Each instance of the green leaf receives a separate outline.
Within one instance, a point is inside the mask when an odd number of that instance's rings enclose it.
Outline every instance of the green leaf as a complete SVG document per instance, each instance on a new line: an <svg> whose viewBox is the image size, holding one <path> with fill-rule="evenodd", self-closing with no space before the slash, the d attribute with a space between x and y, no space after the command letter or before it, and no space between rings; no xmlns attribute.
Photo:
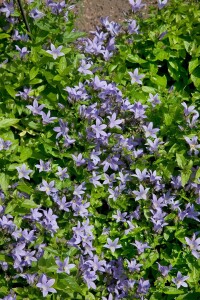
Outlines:
<svg viewBox="0 0 200 300"><path fill-rule="evenodd" d="M39 71L39 68L35 67L34 67L30 70L29 77L30 75L30 80L34 79L37 75Z"/></svg>
<svg viewBox="0 0 200 300"><path fill-rule="evenodd" d="M30 184L29 185L26 183L24 183L20 182L17 187L17 189L21 191L22 192L24 192L30 195L33 193L33 190Z"/></svg>
<svg viewBox="0 0 200 300"><path fill-rule="evenodd" d="M189 72L190 74L194 71L197 66L199 66L199 63L198 58L196 58L192 59L189 63Z"/></svg>
<svg viewBox="0 0 200 300"><path fill-rule="evenodd" d="M189 292L189 293L182 295L179 296L175 299L178 300L199 300L200 298L200 293L198 292Z"/></svg>
<svg viewBox="0 0 200 300"><path fill-rule="evenodd" d="M6 128L11 126L19 122L21 120L17 119L11 118L10 119L6 119L0 120L0 128Z"/></svg>
<svg viewBox="0 0 200 300"><path fill-rule="evenodd" d="M20 154L20 161L23 162L25 161L32 156L32 150L30 148L24 147L20 147L20 152L19 150Z"/></svg>
<svg viewBox="0 0 200 300"><path fill-rule="evenodd" d="M38 206L33 200L29 199L24 199L24 200L21 205L22 208L30 209L33 208L37 208Z"/></svg>
<svg viewBox="0 0 200 300"><path fill-rule="evenodd" d="M154 94L155 93L155 89L153 87L147 86L142 86L142 91L147 92L145 93L150 93Z"/></svg>
<svg viewBox="0 0 200 300"><path fill-rule="evenodd" d="M170 287L166 287L163 289L163 293L166 294L170 294L168 295L175 294L173 295L180 294L184 294L184 291L182 290L176 289L178 288Z"/></svg>
<svg viewBox="0 0 200 300"><path fill-rule="evenodd" d="M4 173L0 173L0 183L1 189L5 192L7 191L9 184L9 176Z"/></svg>
<svg viewBox="0 0 200 300"><path fill-rule="evenodd" d="M147 61L141 58L137 55L128 54L128 56L126 58L127 61L135 63L140 63L138 64L144 63Z"/></svg>
<svg viewBox="0 0 200 300"><path fill-rule="evenodd" d="M5 84L5 88L9 95L13 98L15 98L16 92L12 86L6 85Z"/></svg>
<svg viewBox="0 0 200 300"><path fill-rule="evenodd" d="M190 176L192 172L192 171L188 169L183 169L185 170L181 171L181 182L183 187L186 185L189 180Z"/></svg>
<svg viewBox="0 0 200 300"><path fill-rule="evenodd" d="M156 252L151 252L145 261L144 266L143 265L144 269L151 267L154 263L159 258L159 254Z"/></svg>
<svg viewBox="0 0 200 300"><path fill-rule="evenodd" d="M176 160L179 167L183 169L186 164L186 160L183 154L177 153L176 154Z"/></svg>
<svg viewBox="0 0 200 300"><path fill-rule="evenodd" d="M161 87L166 88L167 84L167 79L165 75L163 76L156 75L152 77L151 76L151 81L159 87Z"/></svg>
<svg viewBox="0 0 200 300"><path fill-rule="evenodd" d="M0 33L0 39L9 38L11 36L8 34L4 33Z"/></svg>
<svg viewBox="0 0 200 300"><path fill-rule="evenodd" d="M58 71L59 73L60 74L61 74L66 70L67 64L66 58L64 56L60 58ZM54 79L55 81L55 76Z"/></svg>

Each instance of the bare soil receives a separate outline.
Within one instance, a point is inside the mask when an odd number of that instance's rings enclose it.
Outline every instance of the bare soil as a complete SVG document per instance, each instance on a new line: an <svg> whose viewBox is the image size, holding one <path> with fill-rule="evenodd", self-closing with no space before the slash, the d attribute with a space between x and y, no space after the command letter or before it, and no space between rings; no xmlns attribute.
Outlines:
<svg viewBox="0 0 200 300"><path fill-rule="evenodd" d="M76 19L75 27L82 31L89 33L91 31L96 29L96 25L98 26L101 24L100 17L107 17L108 15L110 21L114 21L120 23L124 20L126 15L131 11L131 6L128 0L80 0L76 5L75 12L77 16L77 21ZM145 17L148 13L148 6L154 4L152 5L157 5L157 0L146 0L142 2L147 5L145 7L143 10L143 14Z"/></svg>

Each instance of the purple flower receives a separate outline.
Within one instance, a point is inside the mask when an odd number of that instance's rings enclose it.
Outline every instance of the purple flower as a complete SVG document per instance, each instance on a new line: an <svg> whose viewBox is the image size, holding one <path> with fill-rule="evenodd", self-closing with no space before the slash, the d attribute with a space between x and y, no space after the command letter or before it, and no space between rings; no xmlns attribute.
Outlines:
<svg viewBox="0 0 200 300"><path fill-rule="evenodd" d="M146 248L150 248L150 247L147 243L143 243L136 240L135 243L131 243L131 244L136 246L137 249L139 254L143 253Z"/></svg>
<svg viewBox="0 0 200 300"><path fill-rule="evenodd" d="M58 172L55 174L60 177L59 178L61 181L65 179L65 178L69 178L69 175L67 173L67 167L62 169L59 165L58 168Z"/></svg>
<svg viewBox="0 0 200 300"><path fill-rule="evenodd" d="M146 6L140 2L143 2L140 0L129 0L129 2L131 6L131 8L134 13L138 11L144 6Z"/></svg>
<svg viewBox="0 0 200 300"><path fill-rule="evenodd" d="M70 274L70 269L74 268L75 266L75 264L69 264L69 257L66 257L64 261L65 262L61 262L59 258L57 259L56 260L56 264L57 264L59 268L58 267L57 273L61 273L66 272L64 273Z"/></svg>
<svg viewBox="0 0 200 300"><path fill-rule="evenodd" d="M64 55L66 55L59 50L61 50L63 46L58 46L60 47L56 48L55 47L51 42L50 48L51 46L51 50L47 50L46 52L52 55L54 60L55 60L59 57Z"/></svg>
<svg viewBox="0 0 200 300"><path fill-rule="evenodd" d="M51 287L55 282L55 279L50 279L48 280L47 276L44 274L40 277L39 282L35 285L40 288L43 294L43 297L46 297L47 296L49 292L56 293L56 290L55 289Z"/></svg>
<svg viewBox="0 0 200 300"><path fill-rule="evenodd" d="M166 5L168 2L168 0L158 0L158 8L161 9L166 6Z"/></svg>
<svg viewBox="0 0 200 300"><path fill-rule="evenodd" d="M31 88L27 88L25 87L23 92L19 92L14 96L19 96L25 100L26 100L30 97L31 99L30 95L29 95L32 90Z"/></svg>
<svg viewBox="0 0 200 300"><path fill-rule="evenodd" d="M109 127L112 128L116 127L116 128L120 129L122 128L118 125L124 122L124 120L122 119L116 119L116 114L115 112L111 115L113 116L109 116L107 117L110 121Z"/></svg>
<svg viewBox="0 0 200 300"><path fill-rule="evenodd" d="M138 72L138 68L136 68L132 74L132 72L128 72L128 73L131 77L131 83L134 84L135 82L142 85L142 81L140 79L144 78L145 75L143 74L139 75Z"/></svg>
<svg viewBox="0 0 200 300"><path fill-rule="evenodd" d="M45 17L45 14L41 12L36 8L35 8L31 10L29 14L30 17L34 19L41 19L44 15Z"/></svg>
<svg viewBox="0 0 200 300"><path fill-rule="evenodd" d="M61 119L59 119L59 125L61 126L57 127L54 127L53 129L56 133L57 131L56 139L61 136L65 137L65 135L66 137L69 131L68 124L68 122L65 122Z"/></svg>
<svg viewBox="0 0 200 300"><path fill-rule="evenodd" d="M98 119L96 119L96 125L92 125L91 127L95 133L96 134L96 138L100 138L100 136L107 136L107 133L102 130L108 127L106 126L108 125L102 124L101 125L101 121Z"/></svg>
<svg viewBox="0 0 200 300"><path fill-rule="evenodd" d="M179 289L181 286L186 287L189 285L183 281L185 281L185 280L189 279L189 276L182 276L181 272L178 271L177 276L177 277L172 279L172 282L176 284L177 288Z"/></svg>
<svg viewBox="0 0 200 300"><path fill-rule="evenodd" d="M133 258L130 262L127 260L126 260L128 264L128 268L130 272L133 272L138 271L139 273L140 269L140 266L141 268L142 264L137 264L137 261L134 259Z"/></svg>
<svg viewBox="0 0 200 300"><path fill-rule="evenodd" d="M22 257L26 255L26 251L24 249L26 245L25 243L19 243L21 244L17 244L14 249L13 248L12 254L14 257L15 258L20 262L21 262L22 258Z"/></svg>
<svg viewBox="0 0 200 300"><path fill-rule="evenodd" d="M107 238L107 244L104 245L104 247L110 249L112 253L114 253L116 249L123 247L120 245L118 245L119 238L117 238L113 241L109 238Z"/></svg>
<svg viewBox="0 0 200 300"><path fill-rule="evenodd" d="M157 151L158 150L158 146L164 143L162 142L161 142L159 138L155 138L155 139L156 140L152 141L149 139L147 139L147 142L148 143L144 144L149 146L148 150L149 148L149 151L153 153Z"/></svg>
<svg viewBox="0 0 200 300"><path fill-rule="evenodd" d="M150 283L149 280L144 280L143 278L141 279L140 279L138 283L138 287L137 292L140 294L147 294L148 291L150 287Z"/></svg>
<svg viewBox="0 0 200 300"><path fill-rule="evenodd" d="M40 164L36 164L35 167L39 169L39 173L40 172L44 171L47 172L51 170L50 165L50 161L45 162L42 160L40 160Z"/></svg>
<svg viewBox="0 0 200 300"><path fill-rule="evenodd" d="M193 136L195 137L191 137L193 138L191 139L187 137L185 137L186 142L187 142L190 147L189 155L190 153L191 155L193 151L196 156L199 152L200 151L196 150L200 148L200 143L199 145L197 140L198 138L197 136Z"/></svg>
<svg viewBox="0 0 200 300"><path fill-rule="evenodd" d="M20 167L16 167L16 168L18 172L19 179L22 178L24 178L30 180L29 174L33 171L31 170L26 168L28 167L24 164Z"/></svg>
<svg viewBox="0 0 200 300"><path fill-rule="evenodd" d="M113 220L114 219L116 219L117 224L119 222L126 222L126 218L125 218L127 214L127 212L121 213L121 211L119 210L117 210L117 214L116 215L112 215Z"/></svg>
<svg viewBox="0 0 200 300"><path fill-rule="evenodd" d="M52 122L58 118L54 117L50 117L50 112L49 110L47 114L46 114L43 112L41 112L42 117L42 121L44 125L51 123L54 123Z"/></svg>
<svg viewBox="0 0 200 300"><path fill-rule="evenodd" d="M143 127L145 133L145 137L147 138L150 137L155 138L157 137L156 134L159 130L158 128L153 128L153 122L150 122L148 125L148 126L143 125L142 127Z"/></svg>
<svg viewBox="0 0 200 300"><path fill-rule="evenodd" d="M54 183L55 185L54 181L52 181L49 183L46 182L48 181L42 180L42 183L39 189L41 191L45 191L47 195L50 195L51 193L55 193L58 191L55 187L54 189Z"/></svg>
<svg viewBox="0 0 200 300"><path fill-rule="evenodd" d="M184 102L180 104L184 107L184 113L186 117L190 115L191 114L196 114L197 110L196 112L195 107L196 106L192 105L188 107L186 103Z"/></svg>
<svg viewBox="0 0 200 300"><path fill-rule="evenodd" d="M200 238L197 238L196 240L196 236L194 233L193 236L191 240L190 239L186 237L185 239L187 243L192 251L193 256L195 256L198 260L200 257L200 253L196 251L200 251Z"/></svg>
<svg viewBox="0 0 200 300"><path fill-rule="evenodd" d="M153 96L150 92L148 102L150 102L154 108L158 103L159 105L161 102L158 97L158 94L157 94Z"/></svg>
<svg viewBox="0 0 200 300"><path fill-rule="evenodd" d="M7 18L12 14L14 13L14 5L13 0L11 0L10 3L5 3L7 2L3 1L4 8L0 8L0 12L2 12L6 14L6 18Z"/></svg>
<svg viewBox="0 0 200 300"><path fill-rule="evenodd" d="M98 256L96 255L94 255L92 259L87 261L86 260L86 264L96 272L96 271L105 272L105 269L106 268L102 267L106 265L106 261L104 260L99 260Z"/></svg>
<svg viewBox="0 0 200 300"><path fill-rule="evenodd" d="M78 69L79 72L85 75L89 74L90 75L94 74L91 72L93 71L88 70L92 65L94 63L90 62L92 63L87 63L85 59L82 59L81 62L81 64L79 68Z"/></svg>
<svg viewBox="0 0 200 300"><path fill-rule="evenodd" d="M101 175L97 175L93 170L92 174L92 178L91 176L90 181L95 187L99 186L103 186L102 185L99 181L101 179Z"/></svg>
<svg viewBox="0 0 200 300"><path fill-rule="evenodd" d="M106 81L100 81L99 77L96 75L95 76L93 80L93 86L94 90L103 89L107 86L107 85Z"/></svg>
<svg viewBox="0 0 200 300"><path fill-rule="evenodd" d="M79 154L78 154L77 158L76 156L72 154L72 157L75 162L76 162L76 166L80 166L85 164L85 162L86 162L81 153Z"/></svg>
<svg viewBox="0 0 200 300"><path fill-rule="evenodd" d="M138 34L139 33L138 29L139 31L139 24L137 27L136 20L129 20L128 31L129 34L133 34L134 33Z"/></svg>
<svg viewBox="0 0 200 300"><path fill-rule="evenodd" d="M163 266L161 265L157 262L158 266L158 269L161 273L163 277L164 275L164 277L168 275L168 274L172 268L172 266L171 265L167 266Z"/></svg>
<svg viewBox="0 0 200 300"><path fill-rule="evenodd" d="M42 113L42 109L46 106L42 104L43 105L39 105L36 99L33 101L33 105L27 105L26 107L32 111L33 115L41 115Z"/></svg>
<svg viewBox="0 0 200 300"><path fill-rule="evenodd" d="M149 188L144 189L146 188L142 187L144 186L140 184L139 189L141 190L137 191L133 191L133 192L136 196L135 201L137 201L141 199L146 200L147 200L147 194L149 190Z"/></svg>
<svg viewBox="0 0 200 300"><path fill-rule="evenodd" d="M20 47L16 45L15 48L16 46L16 51L17 49L20 53L20 58L22 58L29 53L31 52L27 50L27 47L23 47L22 49L18 48Z"/></svg>
<svg viewBox="0 0 200 300"><path fill-rule="evenodd" d="M144 171L140 171L140 170L136 168L135 171L136 174L131 175L137 178L138 178L139 181L142 181L149 177L147 170L147 169L142 170Z"/></svg>

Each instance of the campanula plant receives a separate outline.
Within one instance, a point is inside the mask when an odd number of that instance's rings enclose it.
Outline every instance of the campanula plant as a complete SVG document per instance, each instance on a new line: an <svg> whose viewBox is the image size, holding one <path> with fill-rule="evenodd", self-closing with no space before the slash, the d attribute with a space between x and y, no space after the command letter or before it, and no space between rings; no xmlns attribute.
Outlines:
<svg viewBox="0 0 200 300"><path fill-rule="evenodd" d="M30 30L25 25L16 1L4 1L0 9L0 207L1 240L0 245L0 299L8 300L33 299L82 299L93 300L136 299L165 300L199 299L200 262L199 211L200 200L199 137L199 94L200 85L199 66L199 29L200 7L197 1L158 0L157 6L148 8L148 16L143 15L147 8L145 1L130 0L130 12L121 25L107 18L101 18L102 26L91 32L90 37L74 28L73 2L47 0L43 1L29 0L22 2Z"/></svg>

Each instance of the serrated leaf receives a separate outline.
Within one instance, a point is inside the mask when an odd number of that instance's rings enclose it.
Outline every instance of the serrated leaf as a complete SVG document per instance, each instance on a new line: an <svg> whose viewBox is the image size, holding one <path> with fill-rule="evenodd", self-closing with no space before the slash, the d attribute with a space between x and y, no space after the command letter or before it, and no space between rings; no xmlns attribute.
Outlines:
<svg viewBox="0 0 200 300"><path fill-rule="evenodd" d="M37 208L38 206L33 200L29 199L24 199L24 200L21 205L22 208L26 208L29 209L33 208Z"/></svg>
<svg viewBox="0 0 200 300"><path fill-rule="evenodd" d="M183 169L186 164L186 161L184 155L179 153L176 153L176 160L179 167Z"/></svg>
<svg viewBox="0 0 200 300"><path fill-rule="evenodd" d="M33 193L33 189L32 189L31 185L29 185L25 183L19 183L17 187L17 188L19 191L27 193L29 195L31 195Z"/></svg>
<svg viewBox="0 0 200 300"><path fill-rule="evenodd" d="M0 120L0 128L6 128L11 126L19 122L19 119L9 118L11 119L6 119Z"/></svg>
<svg viewBox="0 0 200 300"><path fill-rule="evenodd" d="M11 86L7 85L5 85L5 88L9 95L13 98L15 98L16 93L15 89Z"/></svg>
<svg viewBox="0 0 200 300"><path fill-rule="evenodd" d="M189 63L189 72L190 74L194 71L197 66L199 66L199 63L198 58L194 58L196 59L192 59Z"/></svg>
<svg viewBox="0 0 200 300"><path fill-rule="evenodd" d="M39 71L39 68L35 67L34 67L30 70L29 77L30 75L30 80L34 79L37 75Z"/></svg>
<svg viewBox="0 0 200 300"><path fill-rule="evenodd" d="M9 184L9 176L4 173L0 173L0 186L3 191L6 192L8 188Z"/></svg>
<svg viewBox="0 0 200 300"><path fill-rule="evenodd" d="M23 162L27 160L27 159L31 157L32 153L32 150L30 148L22 147L20 149L20 157L19 157L21 162Z"/></svg>
<svg viewBox="0 0 200 300"><path fill-rule="evenodd" d="M150 93L154 94L155 93L155 89L153 87L147 86L142 86L142 91L147 92L145 93Z"/></svg>
<svg viewBox="0 0 200 300"><path fill-rule="evenodd" d="M130 62L138 63L141 64L139 63L144 63L147 61L141 58L137 55L128 54L128 57L127 55L126 60Z"/></svg>
<svg viewBox="0 0 200 300"><path fill-rule="evenodd" d="M181 172L181 182L183 187L186 185L189 180L190 176L192 172L191 170L186 169L182 171Z"/></svg>
<svg viewBox="0 0 200 300"><path fill-rule="evenodd" d="M200 298L200 293L198 292L189 292L189 293L182 295L179 296L175 299L178 300L199 300Z"/></svg>
<svg viewBox="0 0 200 300"><path fill-rule="evenodd" d="M159 87L161 87L166 88L167 84L167 79L165 75L163 76L156 75L152 77L151 76L151 81L157 85Z"/></svg>
<svg viewBox="0 0 200 300"><path fill-rule="evenodd" d="M4 33L0 33L0 39L9 38L11 36L8 34Z"/></svg>
<svg viewBox="0 0 200 300"><path fill-rule="evenodd" d="M166 287L163 289L163 293L166 294L173 295L180 294L184 294L184 291L180 290L176 289L178 288L170 287Z"/></svg>

